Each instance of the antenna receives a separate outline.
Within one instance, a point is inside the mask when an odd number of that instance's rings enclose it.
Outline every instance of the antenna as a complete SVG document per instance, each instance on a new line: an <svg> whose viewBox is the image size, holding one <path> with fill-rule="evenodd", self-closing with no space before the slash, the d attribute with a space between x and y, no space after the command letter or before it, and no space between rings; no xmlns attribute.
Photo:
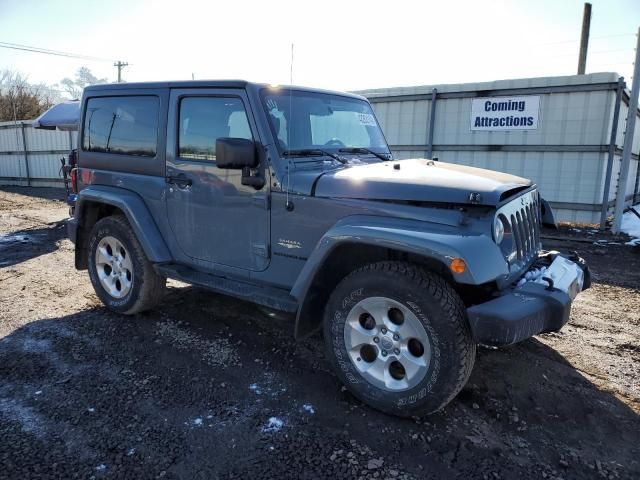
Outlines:
<svg viewBox="0 0 640 480"><path fill-rule="evenodd" d="M289 118L287 121L288 138L289 148L291 148L291 144L293 124L292 96L292 92L291 87L289 90ZM285 207L288 211L292 211L294 207L293 206L289 199L290 181L290 173L292 162L288 157L287 160L287 175L286 198ZM290 74L290 87L293 85L293 72L294 50L294 42L291 45Z"/></svg>
<svg viewBox="0 0 640 480"><path fill-rule="evenodd" d="M293 85L293 73L294 53L294 43L291 44L291 49L290 68L290 85Z"/></svg>

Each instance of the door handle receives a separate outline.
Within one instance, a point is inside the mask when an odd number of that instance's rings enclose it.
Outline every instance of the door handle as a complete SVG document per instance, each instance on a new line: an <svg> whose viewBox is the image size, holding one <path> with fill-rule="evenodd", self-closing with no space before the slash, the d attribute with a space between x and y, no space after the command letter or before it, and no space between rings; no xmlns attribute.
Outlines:
<svg viewBox="0 0 640 480"><path fill-rule="evenodd" d="M188 187L192 185L192 180L182 173L176 176L166 176L166 184L173 184L180 188L184 188Z"/></svg>

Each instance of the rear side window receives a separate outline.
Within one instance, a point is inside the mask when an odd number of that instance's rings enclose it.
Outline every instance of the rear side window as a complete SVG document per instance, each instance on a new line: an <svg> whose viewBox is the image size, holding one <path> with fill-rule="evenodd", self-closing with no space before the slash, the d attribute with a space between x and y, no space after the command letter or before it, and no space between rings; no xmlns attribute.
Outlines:
<svg viewBox="0 0 640 480"><path fill-rule="evenodd" d="M216 139L230 137L236 138L253 139L244 105L241 99L236 97L200 97L185 97L180 102L178 146L178 155L183 158L215 161Z"/></svg>
<svg viewBox="0 0 640 480"><path fill-rule="evenodd" d="M154 96L122 96L118 97L95 97L88 100L85 114L83 136L83 150L87 151L152 157L156 155L158 123L159 99Z"/></svg>

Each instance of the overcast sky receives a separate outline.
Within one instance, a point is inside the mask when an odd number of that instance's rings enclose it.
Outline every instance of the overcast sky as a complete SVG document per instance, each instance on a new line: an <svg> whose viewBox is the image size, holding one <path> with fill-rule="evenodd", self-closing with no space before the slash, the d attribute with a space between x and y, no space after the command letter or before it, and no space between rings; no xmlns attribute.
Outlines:
<svg viewBox="0 0 640 480"><path fill-rule="evenodd" d="M0 0L0 42L10 42L130 62L122 75L126 81L177 79L234 78L281 84L289 83L291 47L294 43L293 80L295 84L341 90L394 86L471 82L511 78L575 74L583 5L579 0L461 1L373 1L326 0L285 2L273 0L177 1L111 0L60 1ZM640 0L593 0L590 49L586 72L617 71L630 82L637 28L640 24ZM78 60L0 48L0 69L11 68L27 74L32 82L56 83L85 64L99 77L117 78L112 62Z"/></svg>

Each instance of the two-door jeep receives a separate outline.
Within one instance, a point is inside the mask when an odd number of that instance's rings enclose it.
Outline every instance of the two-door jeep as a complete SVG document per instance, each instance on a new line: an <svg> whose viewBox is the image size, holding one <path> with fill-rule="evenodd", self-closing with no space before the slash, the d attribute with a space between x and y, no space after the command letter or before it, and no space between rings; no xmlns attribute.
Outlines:
<svg viewBox="0 0 640 480"><path fill-rule="evenodd" d="M356 397L385 412L406 416L434 412L451 400L466 383L474 362L476 344L509 345L542 332L557 331L568 321L572 299L589 284L589 270L577 256L541 251L540 226L553 218L549 207L529 180L505 174L426 159L394 160L368 100L356 95L293 87L276 87L239 81L194 81L104 85L86 87L82 100L77 170L73 175L79 197L68 231L76 246L76 268L87 269L96 293L109 309L128 315L152 308L161 300L167 278L174 278L295 315L295 336L300 338L322 329L329 359L338 376Z"/></svg>

